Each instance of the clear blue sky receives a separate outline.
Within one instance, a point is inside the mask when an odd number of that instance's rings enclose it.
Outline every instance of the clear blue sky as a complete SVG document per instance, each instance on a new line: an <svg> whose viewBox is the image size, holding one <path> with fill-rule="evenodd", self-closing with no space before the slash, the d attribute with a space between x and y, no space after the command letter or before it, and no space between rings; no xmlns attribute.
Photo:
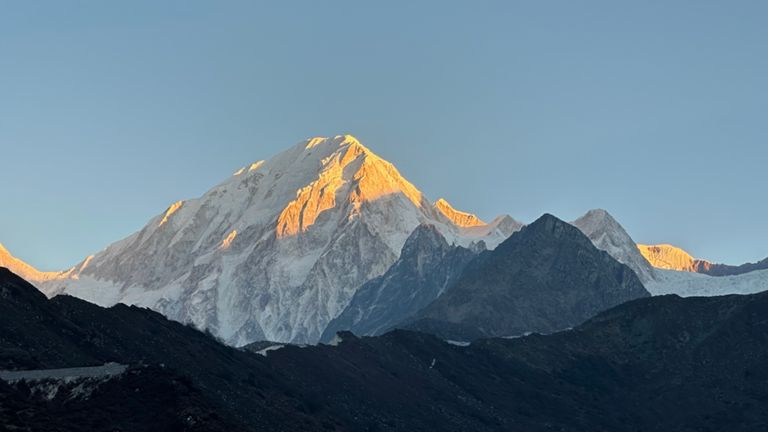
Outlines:
<svg viewBox="0 0 768 432"><path fill-rule="evenodd" d="M3 3L0 19L0 240L16 255L43 269L62 269L139 228L175 200L198 196L246 163L267 157L309 136L350 133L394 164L432 199L442 197L487 219L504 212L527 222L547 211L571 220L593 206L609 209L637 241L675 243L704 258L734 263L768 257L768 201L764 192L768 181L768 2L762 1L565 1L415 1L387 2L331 1L240 2L150 1L111 2L45 1Z"/></svg>

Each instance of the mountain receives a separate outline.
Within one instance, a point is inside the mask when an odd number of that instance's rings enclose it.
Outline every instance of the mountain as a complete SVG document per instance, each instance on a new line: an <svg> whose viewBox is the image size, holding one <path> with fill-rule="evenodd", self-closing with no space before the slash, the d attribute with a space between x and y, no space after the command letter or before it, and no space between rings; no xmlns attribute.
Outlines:
<svg viewBox="0 0 768 432"><path fill-rule="evenodd" d="M642 282L646 283L653 280L655 276L653 268L643 256L630 236L624 229L607 211L600 209L594 209L589 211L584 215L571 223L584 233L594 244L597 248L607 252L618 261L628 266L635 272Z"/></svg>
<svg viewBox="0 0 768 432"><path fill-rule="evenodd" d="M637 245L643 255L653 267L670 270L683 271L705 274L712 276L733 276L748 273L754 271L768 269L768 258L758 262L744 264L737 266L715 263L705 260L693 258L689 253L682 249L668 244L654 245Z"/></svg>
<svg viewBox="0 0 768 432"><path fill-rule="evenodd" d="M402 177L393 165L377 156L353 137L348 135L306 140L266 161L259 161L245 167L198 199L179 201L154 218L139 231L97 253L66 274L37 284L48 295L67 293L107 307L119 302L149 307L173 319L206 329L235 346L258 340L304 343L317 341L328 322L340 314L362 284L383 274L397 259L407 237L421 223L433 224L451 243L468 245L481 239L491 248L507 237L516 222L505 216L487 225L478 220L456 224L459 212L446 217L447 203L433 206L416 187Z"/></svg>
<svg viewBox="0 0 768 432"><path fill-rule="evenodd" d="M341 314L330 322L323 334L321 341L330 341L339 331L348 330L357 335L378 335L413 315L441 295L444 290L459 276L464 268L485 245L480 245L475 251L459 246L449 245L437 228L432 225L419 225L406 241L399 258L385 274L366 283L356 292L350 303Z"/></svg>
<svg viewBox="0 0 768 432"><path fill-rule="evenodd" d="M638 244L637 246L645 259L655 268L670 270L696 272L698 268L706 265L704 261L695 259L684 250L668 244L656 245L648 245Z"/></svg>
<svg viewBox="0 0 768 432"><path fill-rule="evenodd" d="M26 280L38 282L60 277L61 273L57 272L45 272L41 271L21 260L13 256L4 245L0 242L0 267L7 268L26 279Z"/></svg>
<svg viewBox="0 0 768 432"><path fill-rule="evenodd" d="M513 235L493 251L483 253L466 267L457 281L432 303L418 313L412 322L404 324L405 328L434 333L446 339L462 341L481 337L514 336L530 332L549 333L577 325L599 312L624 302L649 295L633 271L604 252L597 249L587 237L575 227L547 214Z"/></svg>
<svg viewBox="0 0 768 432"><path fill-rule="evenodd" d="M768 359L768 294L691 298L664 296L631 301L602 313L570 331L510 339L481 339L467 346L456 346L426 334L398 330L379 337L358 338L342 332L334 345L288 346L259 355L222 345L209 336L146 309L122 305L106 309L65 295L48 300L31 286L6 270L0 270L0 369L72 368L115 361L128 367L121 375L105 379L57 378L7 382L0 378L0 423L9 429L42 431L115 430L243 431L292 430L525 431L648 430L764 430L768 422L765 363Z"/></svg>
<svg viewBox="0 0 768 432"><path fill-rule="evenodd" d="M475 215L470 213L462 212L455 209L444 199L440 198L435 203L433 207L457 226L462 227L470 227L483 226L487 225Z"/></svg>

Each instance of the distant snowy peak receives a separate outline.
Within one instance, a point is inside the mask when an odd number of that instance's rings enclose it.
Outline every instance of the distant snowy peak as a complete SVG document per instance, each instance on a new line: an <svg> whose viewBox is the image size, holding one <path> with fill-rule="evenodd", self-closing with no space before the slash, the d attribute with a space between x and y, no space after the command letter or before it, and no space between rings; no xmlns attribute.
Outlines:
<svg viewBox="0 0 768 432"><path fill-rule="evenodd" d="M731 265L715 263L705 260L695 258L683 249L668 244L654 245L640 245L639 243L638 248L651 265L660 269L681 271L705 274L712 276L733 276L768 269L768 258L762 260L757 262L738 265Z"/></svg>
<svg viewBox="0 0 768 432"><path fill-rule="evenodd" d="M502 233L507 236L507 237L523 228L525 225L508 215L502 215L493 219L489 224L489 226L500 231Z"/></svg>
<svg viewBox="0 0 768 432"><path fill-rule="evenodd" d="M88 260L66 271L58 272L51 272L41 271L12 255L4 245L0 242L0 267L5 267L17 275L30 282L35 283L60 279L71 277L78 277L80 270L85 266L87 266Z"/></svg>
<svg viewBox="0 0 768 432"><path fill-rule="evenodd" d="M696 272L696 262L709 263L702 260L697 260L684 250L669 244L651 245L637 244L638 248L647 261L655 268L681 271Z"/></svg>
<svg viewBox="0 0 768 432"><path fill-rule="evenodd" d="M520 230L524 225L507 215L503 215L496 218L488 224L455 228L453 237L449 234L443 233L447 237L455 244L470 248L474 248L473 244L479 244L480 241L489 249L493 249L514 233Z"/></svg>
<svg viewBox="0 0 768 432"><path fill-rule="evenodd" d="M37 281L45 279L50 273L40 271L32 266L13 256L5 247L1 242L0 245L0 267L6 267L14 273L29 281Z"/></svg>
<svg viewBox="0 0 768 432"><path fill-rule="evenodd" d="M682 249L667 245L637 245L609 213L604 210L592 210L572 223L588 236L595 245L634 270L650 293L654 295L675 294L682 296L704 296L754 293L768 289L768 259L755 263L744 264L740 266L729 266L696 259Z"/></svg>
<svg viewBox="0 0 768 432"><path fill-rule="evenodd" d="M475 215L470 213L459 211L454 208L444 199L440 198L434 203L434 208L457 226L462 227L468 227L487 225Z"/></svg>
<svg viewBox="0 0 768 432"><path fill-rule="evenodd" d="M604 209L594 209L589 211L584 215L571 223L582 231L593 243L596 247L607 252L614 258L630 267L638 276L644 284L655 279L654 269L642 255L633 240L620 224Z"/></svg>
<svg viewBox="0 0 768 432"><path fill-rule="evenodd" d="M648 290L652 295L676 294L682 296L703 296L754 293L768 289L768 259L755 263L733 266L711 263L707 261L696 259L682 249L669 245L637 245L609 213L603 210L592 210L572 223L580 229L592 240L595 245L634 270Z"/></svg>
<svg viewBox="0 0 768 432"><path fill-rule="evenodd" d="M430 251L437 250L443 251L450 247L445 238L436 227L435 225L429 224L421 224L413 230L413 231L407 239L403 247L401 254L411 255L414 251L426 249Z"/></svg>

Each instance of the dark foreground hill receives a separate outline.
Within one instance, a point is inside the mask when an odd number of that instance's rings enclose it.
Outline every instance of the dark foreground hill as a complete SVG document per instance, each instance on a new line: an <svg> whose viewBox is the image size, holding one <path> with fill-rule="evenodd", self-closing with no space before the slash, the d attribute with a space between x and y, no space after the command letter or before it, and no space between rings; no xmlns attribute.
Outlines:
<svg viewBox="0 0 768 432"><path fill-rule="evenodd" d="M17 430L193 430L484 431L754 431L768 428L768 294L684 299L672 296L641 299L612 308L570 331L544 336L536 335L515 339L481 339L466 347L451 345L427 334L398 330L379 337L357 338L346 332L338 346L288 347L268 352L267 357L223 346L206 335L145 310L125 306L103 309L69 297L46 300L34 288L5 270L0 270L0 369L23 369L93 365L111 361L130 365L124 374L88 384L76 392L73 383L60 383L56 395L39 391L45 383L0 383L0 425Z"/></svg>

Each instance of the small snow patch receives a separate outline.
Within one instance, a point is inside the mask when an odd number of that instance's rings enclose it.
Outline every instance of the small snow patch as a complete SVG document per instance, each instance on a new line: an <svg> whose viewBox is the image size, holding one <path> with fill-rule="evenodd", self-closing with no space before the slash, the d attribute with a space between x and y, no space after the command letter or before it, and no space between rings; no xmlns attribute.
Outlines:
<svg viewBox="0 0 768 432"><path fill-rule="evenodd" d="M507 339L515 339L529 336L534 333L532 332L528 331L530 332L526 332L520 335L503 336L502 338Z"/></svg>
<svg viewBox="0 0 768 432"><path fill-rule="evenodd" d="M333 338L328 344L330 346L338 346L342 341L343 343L343 338L337 333Z"/></svg>
<svg viewBox="0 0 768 432"><path fill-rule="evenodd" d="M268 352L271 351L275 351L280 349L284 347L286 345L278 344L277 345L273 345L265 348L256 352L256 353L265 357L266 357Z"/></svg>
<svg viewBox="0 0 768 432"><path fill-rule="evenodd" d="M449 340L445 340L446 343L453 345L463 347L469 346L471 344L470 342L460 341Z"/></svg>

